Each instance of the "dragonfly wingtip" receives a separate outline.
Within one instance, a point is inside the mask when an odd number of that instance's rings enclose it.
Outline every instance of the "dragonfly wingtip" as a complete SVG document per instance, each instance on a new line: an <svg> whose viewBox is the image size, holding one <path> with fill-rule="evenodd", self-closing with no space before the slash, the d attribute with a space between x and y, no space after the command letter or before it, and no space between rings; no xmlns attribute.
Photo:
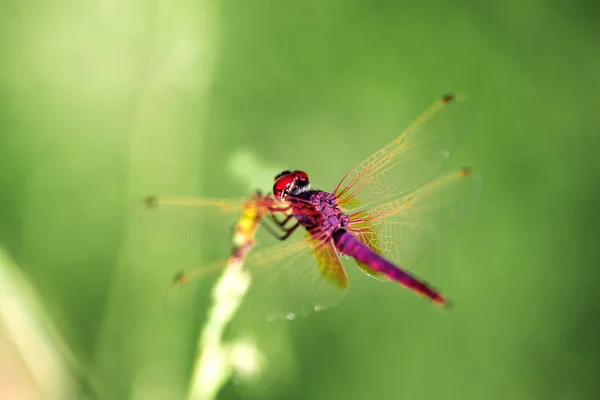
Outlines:
<svg viewBox="0 0 600 400"><path fill-rule="evenodd" d="M442 97L442 102L443 104L447 104L455 100L456 96L452 93L448 93L443 96Z"/></svg>
<svg viewBox="0 0 600 400"><path fill-rule="evenodd" d="M176 284L183 284L187 280L187 276L184 271L179 271L181 272L176 273L174 277L173 278L173 283Z"/></svg>
<svg viewBox="0 0 600 400"><path fill-rule="evenodd" d="M465 177L473 176L472 175L472 168L467 166L468 167L462 167L459 172L460 176Z"/></svg>
<svg viewBox="0 0 600 400"><path fill-rule="evenodd" d="M144 199L144 205L148 208L154 208L158 207L159 203L159 200L157 196L150 195L152 196L146 196Z"/></svg>
<svg viewBox="0 0 600 400"><path fill-rule="evenodd" d="M442 96L441 101L443 105L449 104L451 103L462 102L468 99L468 98L467 94L459 92L455 93L448 93Z"/></svg>

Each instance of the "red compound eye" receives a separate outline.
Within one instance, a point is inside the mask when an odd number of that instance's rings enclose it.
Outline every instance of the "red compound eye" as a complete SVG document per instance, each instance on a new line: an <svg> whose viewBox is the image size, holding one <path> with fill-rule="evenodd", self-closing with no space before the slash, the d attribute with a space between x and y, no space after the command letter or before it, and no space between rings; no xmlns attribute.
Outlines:
<svg viewBox="0 0 600 400"><path fill-rule="evenodd" d="M294 180L294 174L288 171L287 173L280 174L276 179L273 188L273 194L277 197L281 197L284 191L291 185Z"/></svg>
<svg viewBox="0 0 600 400"><path fill-rule="evenodd" d="M306 187L309 183L308 176L305 172L297 170L292 172L288 170L281 173L275 177L275 183L273 187L273 194L277 197L282 200L287 193L288 192L297 187Z"/></svg>
<svg viewBox="0 0 600 400"><path fill-rule="evenodd" d="M293 171L292 174L294 176L294 180L304 180L308 181L308 176L305 172L297 170L295 171Z"/></svg>

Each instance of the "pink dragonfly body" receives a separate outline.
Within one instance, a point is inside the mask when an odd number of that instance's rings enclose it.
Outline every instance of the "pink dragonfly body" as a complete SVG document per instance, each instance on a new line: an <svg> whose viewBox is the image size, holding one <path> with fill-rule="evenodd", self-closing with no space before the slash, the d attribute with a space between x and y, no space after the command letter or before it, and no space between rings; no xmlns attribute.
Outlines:
<svg viewBox="0 0 600 400"><path fill-rule="evenodd" d="M293 216L297 222L288 228L282 227L287 236L298 227L303 226L308 232L312 240L316 243L314 252L329 252L327 268L339 273L343 270L335 254L336 252L353 258L366 269L370 269L372 274L381 274L441 304L446 304L445 299L425 283L417 279L377 253L377 248L369 243L360 241L359 236L362 230L353 226L364 224L365 220L361 218L354 218L361 214L346 215L338 205L337 198L334 194L316 190L311 190L307 174L301 171L285 171L277 176L273 191L275 195L282 201L288 202ZM275 212L281 212L281 209L274 208Z"/></svg>
<svg viewBox="0 0 600 400"><path fill-rule="evenodd" d="M462 130L451 121L461 114L455 96L447 95L437 101L396 139L359 164L346 175L332 192L317 190L310 185L308 175L301 171L284 171L276 177L272 195L257 196L256 209L260 211L261 227L285 243L258 247L245 255L245 266L250 270L254 284L245 301L252 314L266 308L269 317L283 316L289 319L323 309L336 303L348 287L348 280L339 255L352 257L362 271L379 281L394 281L442 305L447 301L439 292L407 270L437 235L439 228L464 208L479 190L479 182L467 167L434 179L430 179L449 155L449 149ZM197 198L155 197L153 201L154 208L168 210L181 208L210 209L209 215L241 213L243 201L209 200ZM211 271L218 271L225 263L218 262L195 268L178 275L177 286L187 285ZM298 228L306 232L298 235Z"/></svg>

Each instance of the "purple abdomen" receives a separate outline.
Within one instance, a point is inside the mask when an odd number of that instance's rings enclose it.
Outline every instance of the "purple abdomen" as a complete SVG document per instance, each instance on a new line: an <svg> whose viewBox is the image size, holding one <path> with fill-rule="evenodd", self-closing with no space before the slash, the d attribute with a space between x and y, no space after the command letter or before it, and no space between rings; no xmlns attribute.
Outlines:
<svg viewBox="0 0 600 400"><path fill-rule="evenodd" d="M431 288L425 283L412 276L372 250L349 232L342 229L340 229L333 233L333 239L337 250L341 253L352 257L358 261L369 266L372 269L383 274L406 287L428 297L437 303L446 304L446 300L441 295Z"/></svg>

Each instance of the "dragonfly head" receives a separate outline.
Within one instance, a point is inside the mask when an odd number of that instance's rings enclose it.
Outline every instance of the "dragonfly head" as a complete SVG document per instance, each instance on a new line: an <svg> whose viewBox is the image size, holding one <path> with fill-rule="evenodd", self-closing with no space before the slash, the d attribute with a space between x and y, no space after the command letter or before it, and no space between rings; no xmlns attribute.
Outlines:
<svg viewBox="0 0 600 400"><path fill-rule="evenodd" d="M308 175L304 172L299 170L293 171L285 170L276 176L273 188L273 193L278 199L283 200L290 194L295 195L301 191L309 185Z"/></svg>

